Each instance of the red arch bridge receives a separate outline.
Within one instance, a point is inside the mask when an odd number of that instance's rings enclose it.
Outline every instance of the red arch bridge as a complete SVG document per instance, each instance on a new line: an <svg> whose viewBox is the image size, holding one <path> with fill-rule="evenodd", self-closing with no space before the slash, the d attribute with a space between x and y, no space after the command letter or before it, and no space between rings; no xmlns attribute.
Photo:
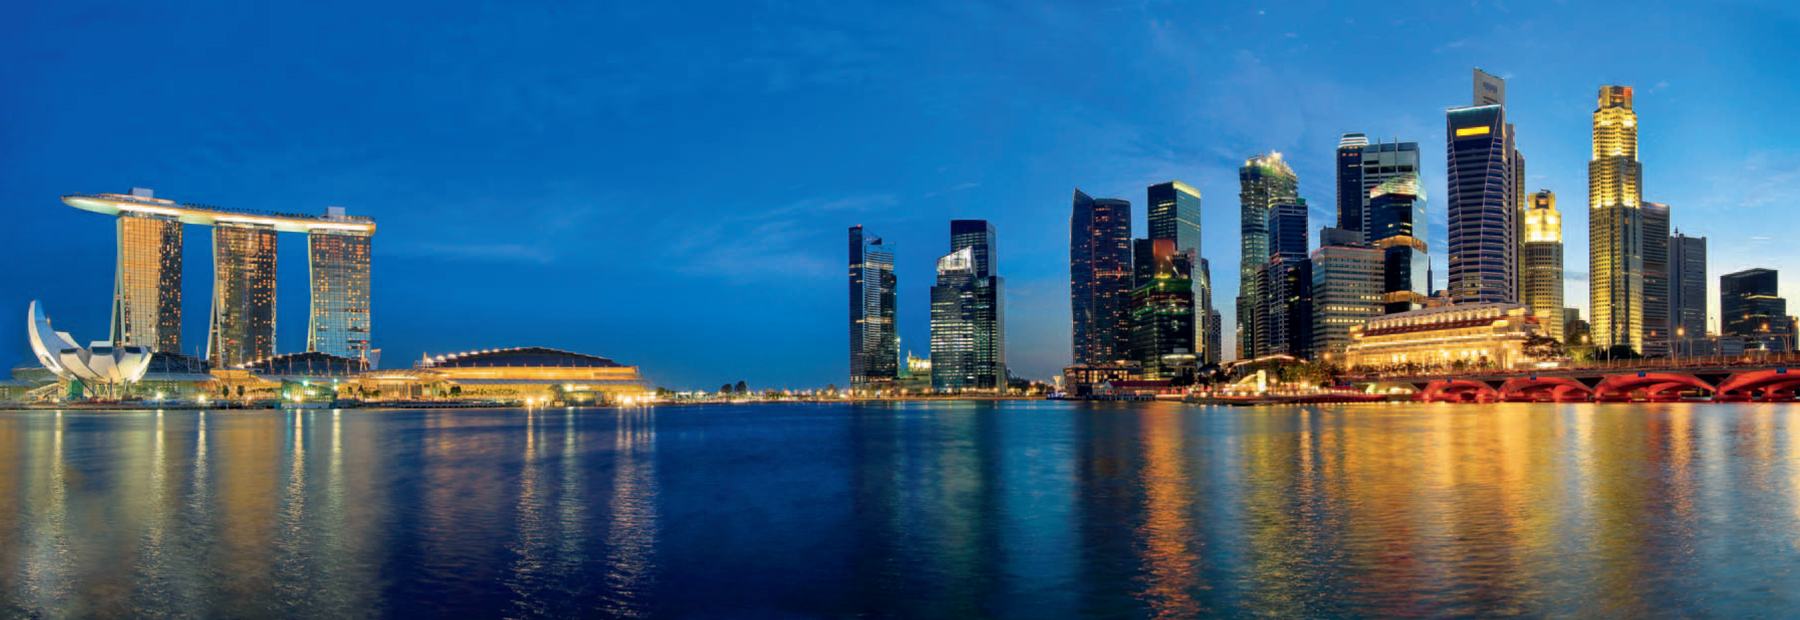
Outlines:
<svg viewBox="0 0 1800 620"><path fill-rule="evenodd" d="M1783 365L1760 367L1697 368L1691 369L1669 368L1547 370L1513 373L1431 377L1390 377L1370 379L1368 383L1409 385L1417 390L1416 400L1428 402L1587 402L1672 401L1709 398L1714 401L1794 401L1800 386L1800 364L1792 368Z"/></svg>

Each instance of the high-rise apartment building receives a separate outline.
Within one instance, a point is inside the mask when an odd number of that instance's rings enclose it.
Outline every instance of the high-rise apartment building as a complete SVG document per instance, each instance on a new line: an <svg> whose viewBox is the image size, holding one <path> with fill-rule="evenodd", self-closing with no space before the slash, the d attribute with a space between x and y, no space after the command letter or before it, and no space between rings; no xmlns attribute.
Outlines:
<svg viewBox="0 0 1800 620"><path fill-rule="evenodd" d="M1669 238L1669 315L1676 341L1705 337L1707 333L1707 239L1703 237L1689 237L1677 232Z"/></svg>
<svg viewBox="0 0 1800 620"><path fill-rule="evenodd" d="M896 300L897 280L894 270L895 247L857 225L849 228L849 273L850 385L857 390L877 390L892 386L899 376Z"/></svg>
<svg viewBox="0 0 1800 620"><path fill-rule="evenodd" d="M1645 201L1641 206L1643 227L1642 234L1643 295L1642 308L1643 342L1642 353L1647 356L1665 356L1669 354L1674 331L1669 312L1671 283L1669 254L1670 210L1668 205Z"/></svg>
<svg viewBox="0 0 1800 620"><path fill-rule="evenodd" d="M1520 208L1515 167L1523 163L1515 148L1514 131L1506 116L1504 80L1476 69L1475 74L1475 105L1447 111L1448 242L1449 296L1458 303L1511 303L1517 295L1517 240Z"/></svg>
<svg viewBox="0 0 1800 620"><path fill-rule="evenodd" d="M1427 224L1426 211L1427 197L1417 174L1394 176L1370 191L1370 243L1383 253L1382 314L1388 314L1421 309L1432 292L1428 248L1426 241Z"/></svg>
<svg viewBox="0 0 1800 620"><path fill-rule="evenodd" d="M1275 203L1297 199L1297 177L1278 152L1249 158L1240 169L1240 290L1236 302L1237 353L1240 359L1256 358L1266 353L1267 302L1265 270L1270 254L1268 243L1268 216Z"/></svg>
<svg viewBox="0 0 1800 620"><path fill-rule="evenodd" d="M1633 109L1632 88L1620 86L1607 86L1600 89L1597 108L1593 114L1593 148L1589 165L1590 291L1590 330L1593 343L1602 349L1622 344L1643 351L1644 286L1641 166L1637 160L1637 118Z"/></svg>
<svg viewBox="0 0 1800 620"><path fill-rule="evenodd" d="M1563 249L1561 216L1556 207L1554 193L1548 190L1541 190L1530 197L1530 208L1525 210L1521 276L1521 301L1530 307L1548 337L1562 341L1564 334Z"/></svg>
<svg viewBox="0 0 1800 620"><path fill-rule="evenodd" d="M275 352L277 231L266 225L222 222L214 226L214 295L207 355L215 367L231 367L271 357Z"/></svg>
<svg viewBox="0 0 1800 620"><path fill-rule="evenodd" d="M1276 202L1270 209L1267 220L1269 254L1261 280L1266 284L1265 310L1259 315L1265 318L1256 337L1259 355L1282 354L1304 357L1309 353L1311 341L1311 294L1312 280L1308 255L1308 208L1304 199L1295 198Z"/></svg>
<svg viewBox="0 0 1800 620"><path fill-rule="evenodd" d="M935 390L1005 390L1007 383L1003 279L991 271L996 263L994 228L984 220L954 220L951 224L951 253L938 260L937 285L931 288L931 323L932 385Z"/></svg>
<svg viewBox="0 0 1800 620"><path fill-rule="evenodd" d="M1351 327L1365 325L1371 318L1382 314L1383 280L1385 258L1383 251L1362 243L1326 243L1322 241L1321 246L1310 255L1312 295L1312 360L1342 363L1344 353L1351 341ZM1326 232L1321 232L1321 238L1328 236Z"/></svg>
<svg viewBox="0 0 1800 620"><path fill-rule="evenodd" d="M1372 218L1369 208L1370 195L1373 190L1389 180L1399 176L1420 174L1420 152L1417 142L1379 142L1371 145L1363 134L1344 134L1337 151L1338 213L1338 229L1368 233Z"/></svg>
<svg viewBox="0 0 1800 620"><path fill-rule="evenodd" d="M118 261L112 314L111 339L118 346L136 345L148 347L157 352L179 353L181 344L181 323L183 227L178 218L170 214L145 211L123 211L118 216ZM155 201L152 190L134 188L131 195L148 201Z"/></svg>
<svg viewBox="0 0 1800 620"><path fill-rule="evenodd" d="M1098 365L1128 358L1130 353L1130 319L1128 308L1133 287L1130 202L1124 200L1107 198L1093 199L1078 189L1074 191L1071 225L1070 255L1073 364Z"/></svg>
<svg viewBox="0 0 1800 620"><path fill-rule="evenodd" d="M1785 350L1793 346L1792 342L1779 342L1793 337L1792 320L1786 313L1786 301L1778 294L1778 272L1770 269L1757 268L1724 275L1720 279L1720 301L1722 317L1722 335L1764 341L1763 348Z"/></svg>
<svg viewBox="0 0 1800 620"><path fill-rule="evenodd" d="M314 230L308 234L311 302L307 349L344 357L365 358L369 352L371 325L370 299L371 233L359 230ZM328 207L326 220L348 221L342 208Z"/></svg>

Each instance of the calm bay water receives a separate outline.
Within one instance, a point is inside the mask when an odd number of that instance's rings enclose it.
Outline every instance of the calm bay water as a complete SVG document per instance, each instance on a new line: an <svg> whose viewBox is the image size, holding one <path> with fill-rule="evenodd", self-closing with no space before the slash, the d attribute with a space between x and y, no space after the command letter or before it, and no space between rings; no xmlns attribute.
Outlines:
<svg viewBox="0 0 1800 620"><path fill-rule="evenodd" d="M1519 405L1214 409L1165 404L994 403L782 405L567 411L0 412L0 617L618 617L733 618L1386 617L1800 617L1800 406L1751 404Z"/></svg>

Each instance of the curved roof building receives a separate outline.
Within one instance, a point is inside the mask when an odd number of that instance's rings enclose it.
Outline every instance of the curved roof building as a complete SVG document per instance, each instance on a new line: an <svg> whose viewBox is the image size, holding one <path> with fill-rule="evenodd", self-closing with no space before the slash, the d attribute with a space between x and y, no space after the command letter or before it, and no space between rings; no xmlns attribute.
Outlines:
<svg viewBox="0 0 1800 620"><path fill-rule="evenodd" d="M442 355L423 361L420 366L425 368L442 369L515 367L571 368L626 368L608 358L565 351L543 347L519 347L506 349L494 349Z"/></svg>
<svg viewBox="0 0 1800 620"><path fill-rule="evenodd" d="M95 341L85 348L78 345L68 333L54 331L39 302L34 300L30 305L28 320L28 334L31 348L41 364L62 379L78 382L102 397L115 398L122 395L124 386L141 380L148 369L152 350L142 346L116 346L107 341Z"/></svg>

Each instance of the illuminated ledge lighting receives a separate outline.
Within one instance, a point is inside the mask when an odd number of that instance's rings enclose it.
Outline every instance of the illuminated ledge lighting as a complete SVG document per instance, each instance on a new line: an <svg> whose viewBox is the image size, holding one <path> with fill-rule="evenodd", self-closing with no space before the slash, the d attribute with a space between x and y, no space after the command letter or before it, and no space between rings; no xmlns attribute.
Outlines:
<svg viewBox="0 0 1800 620"><path fill-rule="evenodd" d="M279 232L309 233L318 230L345 231L372 234L377 226L371 221L351 222L296 216L250 214L173 204L160 200L151 200L120 195L72 195L61 198L65 204L82 210L109 215L124 213L138 213L174 217L183 223L210 226L221 224L246 224L268 226Z"/></svg>
<svg viewBox="0 0 1800 620"><path fill-rule="evenodd" d="M1460 137L1482 135L1490 134L1491 128L1487 126L1476 126L1478 127L1458 128L1455 136Z"/></svg>

